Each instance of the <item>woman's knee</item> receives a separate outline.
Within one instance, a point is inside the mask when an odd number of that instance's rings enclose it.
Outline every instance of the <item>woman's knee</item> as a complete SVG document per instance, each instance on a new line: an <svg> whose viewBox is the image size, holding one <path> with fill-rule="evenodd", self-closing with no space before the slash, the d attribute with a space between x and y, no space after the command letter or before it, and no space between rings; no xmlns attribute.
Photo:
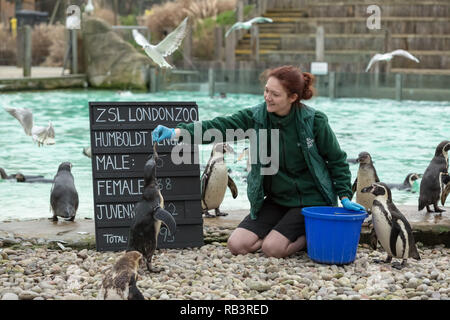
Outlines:
<svg viewBox="0 0 450 320"><path fill-rule="evenodd" d="M230 251L233 255L244 254L250 253L255 251L260 248L258 242L260 241L256 235L255 236L246 234L244 234L238 230L235 230L230 236L227 241L227 246Z"/></svg>
<svg viewBox="0 0 450 320"><path fill-rule="evenodd" d="M266 239L262 244L262 250L264 254L268 257L280 258L284 258L286 255L285 249L275 242L274 241L270 241L270 239Z"/></svg>

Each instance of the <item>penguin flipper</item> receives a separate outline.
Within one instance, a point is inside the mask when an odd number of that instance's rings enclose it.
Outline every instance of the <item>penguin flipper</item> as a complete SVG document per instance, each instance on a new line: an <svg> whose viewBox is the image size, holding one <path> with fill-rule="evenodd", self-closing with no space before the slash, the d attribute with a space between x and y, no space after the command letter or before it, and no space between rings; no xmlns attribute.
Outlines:
<svg viewBox="0 0 450 320"><path fill-rule="evenodd" d="M156 219L161 221L168 228L169 232L173 235L175 235L176 231L176 222L172 215L166 210L159 207L155 212L154 217Z"/></svg>
<svg viewBox="0 0 450 320"><path fill-rule="evenodd" d="M357 178L356 178L352 186L352 198L353 196L357 190Z"/></svg>
<svg viewBox="0 0 450 320"><path fill-rule="evenodd" d="M234 199L238 196L238 190L236 185L232 178L228 175L228 184L227 182L228 187L230 190Z"/></svg>
<svg viewBox="0 0 450 320"><path fill-rule="evenodd" d="M441 203L443 207L445 203L447 198L450 193L450 182L449 185L448 183L442 193L441 198Z"/></svg>

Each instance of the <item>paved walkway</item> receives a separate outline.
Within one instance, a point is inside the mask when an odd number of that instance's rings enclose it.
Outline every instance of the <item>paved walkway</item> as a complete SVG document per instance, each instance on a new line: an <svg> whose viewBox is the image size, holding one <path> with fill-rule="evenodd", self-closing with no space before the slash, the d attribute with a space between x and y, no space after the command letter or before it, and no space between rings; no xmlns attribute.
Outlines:
<svg viewBox="0 0 450 320"><path fill-rule="evenodd" d="M31 68L31 78L50 77L58 77L62 75L62 67L40 67L36 66ZM23 69L15 66L0 66L0 79L18 79L23 78ZM67 70L66 73L67 75Z"/></svg>

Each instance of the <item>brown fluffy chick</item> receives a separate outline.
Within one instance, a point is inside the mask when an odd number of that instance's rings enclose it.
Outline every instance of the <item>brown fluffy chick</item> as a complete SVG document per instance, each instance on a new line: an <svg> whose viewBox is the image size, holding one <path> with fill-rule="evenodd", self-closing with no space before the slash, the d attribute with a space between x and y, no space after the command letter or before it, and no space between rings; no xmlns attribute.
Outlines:
<svg viewBox="0 0 450 320"><path fill-rule="evenodd" d="M139 266L142 258L142 254L136 251L130 251L124 253L116 262L112 269L108 270L103 280L98 299L103 300L145 300L142 294L136 286Z"/></svg>

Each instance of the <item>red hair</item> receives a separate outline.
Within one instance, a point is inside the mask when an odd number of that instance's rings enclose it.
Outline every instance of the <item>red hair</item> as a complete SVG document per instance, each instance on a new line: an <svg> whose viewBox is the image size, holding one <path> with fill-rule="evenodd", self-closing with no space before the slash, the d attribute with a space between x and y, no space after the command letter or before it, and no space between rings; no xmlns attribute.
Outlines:
<svg viewBox="0 0 450 320"><path fill-rule="evenodd" d="M315 92L313 85L315 81L315 77L310 73L306 72L302 72L299 68L289 65L285 65L277 68L271 69L266 70L263 74L266 80L270 77L274 77L278 79L289 95L297 94L298 98L295 102L299 102L301 100L306 100L311 99Z"/></svg>

